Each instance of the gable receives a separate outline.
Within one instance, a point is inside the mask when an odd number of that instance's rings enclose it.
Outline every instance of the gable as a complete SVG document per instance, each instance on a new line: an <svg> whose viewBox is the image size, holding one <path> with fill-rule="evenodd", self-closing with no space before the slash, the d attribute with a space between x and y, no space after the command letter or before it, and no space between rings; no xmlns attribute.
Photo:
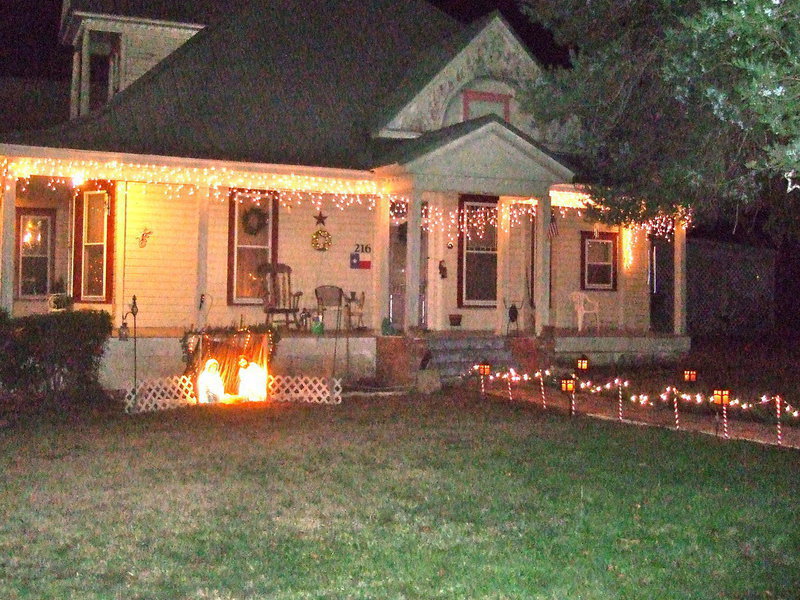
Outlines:
<svg viewBox="0 0 800 600"><path fill-rule="evenodd" d="M402 171L413 175L417 186L439 191L456 190L463 192L497 195L545 195L552 184L570 182L574 174L523 134L493 115L467 123L462 123L404 143L395 155L394 164Z"/></svg>
<svg viewBox="0 0 800 600"><path fill-rule="evenodd" d="M398 88L393 107L379 128L379 135L390 136L400 134L412 135L440 128L462 120L459 108L463 92L468 90L510 96L511 100L510 123L530 135L536 134L531 117L521 110L518 96L532 86L542 69L499 13L493 13L490 17L479 24L460 48L456 47L446 63L427 81L419 82L422 68L407 76Z"/></svg>

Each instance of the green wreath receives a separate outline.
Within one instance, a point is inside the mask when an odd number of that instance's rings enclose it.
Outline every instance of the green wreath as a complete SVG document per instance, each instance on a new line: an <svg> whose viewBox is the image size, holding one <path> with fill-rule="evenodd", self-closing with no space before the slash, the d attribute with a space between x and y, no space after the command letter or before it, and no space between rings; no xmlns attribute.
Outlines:
<svg viewBox="0 0 800 600"><path fill-rule="evenodd" d="M241 219L244 232L251 236L255 236L266 227L269 217L267 212L259 207L254 206L243 212Z"/></svg>

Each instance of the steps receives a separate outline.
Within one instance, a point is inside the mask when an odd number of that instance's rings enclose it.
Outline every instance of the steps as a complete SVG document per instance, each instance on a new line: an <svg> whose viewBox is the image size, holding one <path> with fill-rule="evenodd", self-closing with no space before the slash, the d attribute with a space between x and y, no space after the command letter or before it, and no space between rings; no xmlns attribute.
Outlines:
<svg viewBox="0 0 800 600"><path fill-rule="evenodd" d="M427 368L438 370L443 383L454 383L471 371L474 365L483 360L488 361L492 366L493 371L502 371L512 368L519 369L506 342L506 338L500 336L472 335L454 337L448 336L426 338L427 349L431 354L431 359Z"/></svg>

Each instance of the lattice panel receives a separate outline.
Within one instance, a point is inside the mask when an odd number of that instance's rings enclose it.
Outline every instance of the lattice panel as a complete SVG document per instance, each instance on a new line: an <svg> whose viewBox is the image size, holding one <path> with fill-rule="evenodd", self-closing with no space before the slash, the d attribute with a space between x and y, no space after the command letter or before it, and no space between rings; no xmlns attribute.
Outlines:
<svg viewBox="0 0 800 600"><path fill-rule="evenodd" d="M188 376L174 376L165 378L146 380L139 383L137 389L130 388L125 396L125 411L130 414L135 413L156 411L196 404L196 399L192 382Z"/></svg>
<svg viewBox="0 0 800 600"><path fill-rule="evenodd" d="M175 376L166 378L147 380L140 382L136 394L133 388L129 389L125 395L125 413L132 414L177 408L197 403L192 381L188 376ZM284 402L301 402L333 404L340 404L342 400L342 380L319 377L301 376L270 376L269 400Z"/></svg>
<svg viewBox="0 0 800 600"><path fill-rule="evenodd" d="M342 379L332 379L321 377L299 376L270 376L270 399L283 402L294 401L334 404L341 404Z"/></svg>

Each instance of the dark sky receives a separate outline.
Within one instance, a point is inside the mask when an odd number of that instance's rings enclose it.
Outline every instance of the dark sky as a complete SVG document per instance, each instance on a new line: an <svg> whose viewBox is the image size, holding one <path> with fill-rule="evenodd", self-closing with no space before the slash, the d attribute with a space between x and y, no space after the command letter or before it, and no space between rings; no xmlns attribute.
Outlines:
<svg viewBox="0 0 800 600"><path fill-rule="evenodd" d="M58 43L58 29L62 0L0 0L0 74L21 77L56 79L69 79L71 66L71 50ZM534 52L542 61L548 63L563 60L563 54L553 50L550 40L542 31L530 25L525 18L520 16L512 0L433 0L434 4L463 21L468 22L498 8L517 29L522 37L528 41Z"/></svg>

